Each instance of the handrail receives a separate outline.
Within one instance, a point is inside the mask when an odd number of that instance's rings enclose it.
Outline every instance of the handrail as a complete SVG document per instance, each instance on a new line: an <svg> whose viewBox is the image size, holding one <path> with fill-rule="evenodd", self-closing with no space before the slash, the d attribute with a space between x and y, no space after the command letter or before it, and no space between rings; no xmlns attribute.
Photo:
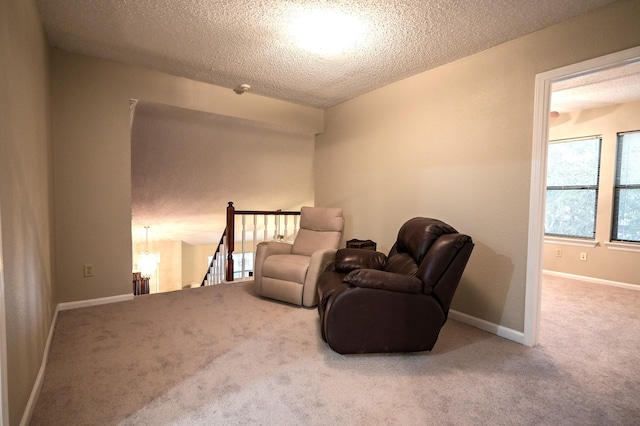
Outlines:
<svg viewBox="0 0 640 426"><path fill-rule="evenodd" d="M213 276L211 272L219 258L220 247L226 247L226 255L224 271L224 280L230 282L234 280L234 265L233 254L235 250L235 221L236 215L242 216L243 235L242 240L243 244L242 251L244 254L244 216L254 216L254 224L255 226L256 216L265 216L265 240L266 236L267 216L300 216L300 211L264 210L236 210L232 201L229 201L226 212L227 213L226 226L223 232L217 247L202 281L201 287L207 284L209 275ZM285 219L285 233L289 222ZM279 229L279 219L276 225L276 233ZM294 222L294 230L297 223L297 218ZM243 257L243 275L244 273L244 255ZM282 237L279 235L273 235L276 237Z"/></svg>
<svg viewBox="0 0 640 426"><path fill-rule="evenodd" d="M270 211L248 210L234 210L235 214L239 215L243 214L248 215L300 215L300 211L284 211L280 210Z"/></svg>
<svg viewBox="0 0 640 426"><path fill-rule="evenodd" d="M205 286L210 272L214 266L214 265L217 260L218 255L220 252L220 248L224 243L224 239L226 235L226 228L223 232L219 242L213 256L211 261L205 274L202 281L201 286Z"/></svg>
<svg viewBox="0 0 640 426"><path fill-rule="evenodd" d="M225 272L225 280L229 282L234 280L234 266L233 253L235 249L235 215L252 215L277 216L281 215L286 216L299 216L301 211L285 211L279 210L271 211L249 210L236 210L232 202L228 202L227 210L226 227L225 231L227 244L227 256Z"/></svg>

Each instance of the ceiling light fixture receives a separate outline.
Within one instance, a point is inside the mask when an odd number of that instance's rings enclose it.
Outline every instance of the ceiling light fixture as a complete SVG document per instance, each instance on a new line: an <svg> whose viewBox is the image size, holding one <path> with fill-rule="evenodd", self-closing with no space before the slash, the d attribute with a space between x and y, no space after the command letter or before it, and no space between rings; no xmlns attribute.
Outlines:
<svg viewBox="0 0 640 426"><path fill-rule="evenodd" d="M340 11L325 9L320 10L301 10L294 15L289 30L295 44L304 49L314 53L330 55L340 53L355 48L365 41L367 29L364 23L356 17Z"/></svg>
<svg viewBox="0 0 640 426"><path fill-rule="evenodd" d="M150 278L156 273L160 259L160 253L153 253L149 251L149 226L144 226L145 230L145 246L144 251L139 254L138 259L138 267L143 278Z"/></svg>

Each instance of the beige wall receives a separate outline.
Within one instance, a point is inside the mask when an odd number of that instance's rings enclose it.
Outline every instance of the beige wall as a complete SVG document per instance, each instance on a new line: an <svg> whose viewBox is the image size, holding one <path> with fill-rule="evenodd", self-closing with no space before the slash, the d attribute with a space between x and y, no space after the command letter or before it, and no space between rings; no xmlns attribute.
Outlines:
<svg viewBox="0 0 640 426"><path fill-rule="evenodd" d="M52 49L51 72L56 212L56 252L58 302L76 301L131 293L131 160L129 103L132 98L256 121L301 132L314 134L322 129L322 111L249 94L238 96L230 90L139 68ZM94 264L95 276L90 279L82 278L82 266L85 262Z"/></svg>
<svg viewBox="0 0 640 426"><path fill-rule="evenodd" d="M640 44L640 2L622 1L564 23L390 85L329 109L325 117L325 132L316 139L316 205L343 206L346 218L345 241L352 238L373 239L384 252L389 249L401 224L415 215L440 218L475 239L476 247L453 303L453 309L519 331L524 330L525 284L533 122L533 106L535 74L635 46Z"/></svg>
<svg viewBox="0 0 640 426"><path fill-rule="evenodd" d="M35 1L16 1L0 1L0 211L2 244L0 273L4 273L8 385L9 424L16 425L20 422L39 370L55 307L55 298L53 280L53 249L52 153L51 149L48 62L48 49Z"/></svg>
<svg viewBox="0 0 640 426"><path fill-rule="evenodd" d="M546 243L544 249L543 268L547 270L625 283L640 285L640 253L608 249L604 243L610 240L615 179L615 164L617 132L640 130L640 102L632 103L563 114L559 117L550 119L549 140L602 135L600 178L600 188L598 196L596 231L597 246L593 248L554 243ZM579 261L579 252L587 252L587 262ZM556 257L556 249L561 249L562 257Z"/></svg>
<svg viewBox="0 0 640 426"><path fill-rule="evenodd" d="M131 135L132 157L132 225L139 228L149 225L158 238L183 240L192 244L217 243L225 229L227 202L232 201L237 209L288 210L313 203L313 174L314 135L269 128L260 123L161 105L150 105L140 102L136 108Z"/></svg>
<svg viewBox="0 0 640 426"><path fill-rule="evenodd" d="M141 102L137 105L131 133L132 159L132 224L135 263L137 244L140 252L144 247L144 226L149 226L152 239L183 241L193 245L211 244L219 241L225 229L227 202L232 201L239 210L299 210L302 205L313 205L313 175L314 135L274 129L249 120L231 119L208 113L199 113L162 105L147 105ZM192 282L182 279L175 267L172 274L162 270L159 276L160 288L176 289ZM162 252L160 270L166 269L165 262L175 262L175 256ZM194 279L201 283L206 267L205 256ZM213 255L216 246L210 246L215 248L206 255Z"/></svg>
<svg viewBox="0 0 640 426"><path fill-rule="evenodd" d="M149 289L151 293L173 291L182 289L182 242L173 240L171 241L159 241L160 263L158 267L158 275L156 283L151 284L157 287Z"/></svg>
<svg viewBox="0 0 640 426"><path fill-rule="evenodd" d="M534 74L640 44L640 3L629 0L386 87L330 109L326 114L326 134L317 139L315 173L316 204L344 206L347 222L345 238L373 238L387 251L400 224L413 215L437 216L474 237L477 245L453 308L514 329L522 329L534 81ZM135 98L267 123L314 134L323 130L323 112L249 94L237 97L233 91L163 74L52 49L50 77L46 43L34 1L0 1L1 131L0 199L7 326L10 424L18 424L39 369L55 303L127 294L131 291L130 170L129 99ZM55 198L55 265L52 261L52 198ZM82 278L82 263L94 263L96 277ZM48 133L53 121L53 151ZM47 98L51 78L51 106Z"/></svg>
<svg viewBox="0 0 640 426"><path fill-rule="evenodd" d="M193 245L183 242L182 245L182 283L183 287L195 285L200 285L207 270L208 257L213 255L218 247L215 244Z"/></svg>

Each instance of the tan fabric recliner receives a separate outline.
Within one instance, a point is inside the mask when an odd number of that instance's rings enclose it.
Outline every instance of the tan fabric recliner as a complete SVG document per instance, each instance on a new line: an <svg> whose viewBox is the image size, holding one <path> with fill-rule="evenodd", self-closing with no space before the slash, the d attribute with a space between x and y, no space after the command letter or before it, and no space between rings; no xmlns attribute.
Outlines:
<svg viewBox="0 0 640 426"><path fill-rule="evenodd" d="M307 307L312 307L318 304L317 281L320 274L333 259L340 242L344 225L343 212L341 208L301 207L300 228L293 244L272 241L259 243L257 247L254 268L254 280L256 293L261 296Z"/></svg>

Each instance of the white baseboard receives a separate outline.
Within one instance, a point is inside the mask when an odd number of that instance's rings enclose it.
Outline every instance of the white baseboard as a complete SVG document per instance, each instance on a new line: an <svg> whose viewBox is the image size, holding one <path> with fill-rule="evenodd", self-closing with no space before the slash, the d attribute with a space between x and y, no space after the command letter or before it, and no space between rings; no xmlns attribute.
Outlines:
<svg viewBox="0 0 640 426"><path fill-rule="evenodd" d="M59 304L54 313L44 350L41 365L33 387L20 423L20 426L25 426L29 424L32 414L44 380L46 365L50 349L59 312Z"/></svg>
<svg viewBox="0 0 640 426"><path fill-rule="evenodd" d="M524 333L496 324L453 310L449 310L449 318L467 324L509 340L513 341L517 343L524 344Z"/></svg>
<svg viewBox="0 0 640 426"><path fill-rule="evenodd" d="M611 286L623 288L633 290L640 291L640 285L614 281L596 278L566 273L553 271L549 270L543 270L543 275L544 274L582 281L592 283Z"/></svg>
<svg viewBox="0 0 640 426"><path fill-rule="evenodd" d="M124 301L133 300L134 296L133 294L125 294L121 295L101 298L95 299L91 299L82 301L66 302L58 304L58 308L60 311L99 305L120 302Z"/></svg>
<svg viewBox="0 0 640 426"><path fill-rule="evenodd" d="M59 303L56 308L51 324L44 350L41 365L20 423L20 426L25 426L29 424L36 402L43 384L48 357L58 317L59 311L74 309L84 307L113 303L130 300L134 298L133 294L127 294L123 295L95 299L82 301Z"/></svg>
<svg viewBox="0 0 640 426"><path fill-rule="evenodd" d="M524 345L524 333L465 314L454 310L449 310L449 317L453 319L507 339ZM544 274L598 284L618 287L638 291L640 291L640 285L626 283L590 277L571 274L547 270L542 270Z"/></svg>

